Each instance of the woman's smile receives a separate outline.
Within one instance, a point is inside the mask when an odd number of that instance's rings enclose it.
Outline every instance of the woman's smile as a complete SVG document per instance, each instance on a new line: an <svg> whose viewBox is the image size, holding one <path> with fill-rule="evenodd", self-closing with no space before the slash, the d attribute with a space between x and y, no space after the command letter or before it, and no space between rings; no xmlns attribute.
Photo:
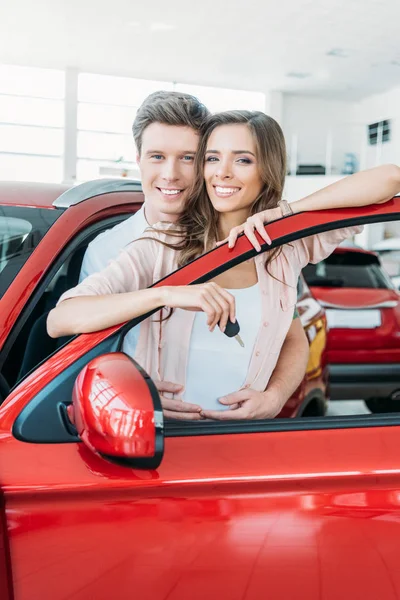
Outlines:
<svg viewBox="0 0 400 600"><path fill-rule="evenodd" d="M230 197L241 190L241 188L240 187L224 186L218 185L214 185L215 194L219 197L224 198Z"/></svg>

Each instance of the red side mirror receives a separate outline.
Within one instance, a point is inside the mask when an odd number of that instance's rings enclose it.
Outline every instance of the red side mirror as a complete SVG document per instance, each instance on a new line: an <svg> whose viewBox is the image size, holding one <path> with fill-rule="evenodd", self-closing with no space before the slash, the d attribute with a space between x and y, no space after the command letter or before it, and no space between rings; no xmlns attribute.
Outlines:
<svg viewBox="0 0 400 600"><path fill-rule="evenodd" d="M73 404L69 414L75 425L81 440L92 450L111 460L136 468L154 469L158 467L162 459L164 446L163 431L163 413L158 392L148 375L129 357L122 353L110 353L96 358L87 364L77 377L73 392Z"/></svg>

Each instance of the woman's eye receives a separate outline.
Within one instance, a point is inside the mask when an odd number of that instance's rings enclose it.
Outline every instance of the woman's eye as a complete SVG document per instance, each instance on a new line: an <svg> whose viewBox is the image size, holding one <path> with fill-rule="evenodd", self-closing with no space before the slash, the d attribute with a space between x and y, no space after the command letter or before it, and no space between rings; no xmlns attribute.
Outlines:
<svg viewBox="0 0 400 600"><path fill-rule="evenodd" d="M207 156L206 162L214 162L218 160L219 159L215 156L209 156L208 158Z"/></svg>
<svg viewBox="0 0 400 600"><path fill-rule="evenodd" d="M249 159L247 158L239 158L237 162L241 163L242 164L250 164L253 162Z"/></svg>

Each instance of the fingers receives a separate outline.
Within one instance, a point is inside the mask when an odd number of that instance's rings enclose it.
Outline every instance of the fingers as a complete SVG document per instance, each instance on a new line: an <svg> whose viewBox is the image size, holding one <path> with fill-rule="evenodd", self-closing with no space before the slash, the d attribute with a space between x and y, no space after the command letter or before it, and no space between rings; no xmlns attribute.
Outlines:
<svg viewBox="0 0 400 600"><path fill-rule="evenodd" d="M228 246L229 248L233 248L236 242L238 235L243 232L244 228L244 226L243 225L232 228L231 230L228 237Z"/></svg>
<svg viewBox="0 0 400 600"><path fill-rule="evenodd" d="M161 396L161 404L164 411L179 412L184 413L200 413L202 409L199 405L189 403L179 400L175 400L167 398Z"/></svg>
<svg viewBox="0 0 400 600"><path fill-rule="evenodd" d="M271 245L271 239L265 229L264 222L262 216L259 214L248 218L245 224L232 228L227 238L220 242L215 243L218 246L228 241L228 247L232 249L235 245L239 234L244 233L258 253L261 249L260 245L255 234L255 230L267 244Z"/></svg>
<svg viewBox="0 0 400 600"><path fill-rule="evenodd" d="M255 231L257 231L263 240L270 245L271 244L271 240L265 229L263 219L258 215L256 215L248 218L244 227L244 232L246 236L258 252L261 251L261 246L259 243L255 234Z"/></svg>
<svg viewBox="0 0 400 600"><path fill-rule="evenodd" d="M202 303L202 308L208 315L207 323L211 332L218 324L222 332L225 330L228 320L236 321L235 311L236 313L235 298L228 292L215 283L212 282L204 285Z"/></svg>
<svg viewBox="0 0 400 600"><path fill-rule="evenodd" d="M178 412L174 411L164 410L163 413L165 418L169 419L180 420L185 420L194 421L203 420L203 418L200 413L184 412Z"/></svg>
<svg viewBox="0 0 400 600"><path fill-rule="evenodd" d="M154 383L156 387L159 392L167 392L176 393L182 390L183 386L180 384L169 382L164 381L154 380Z"/></svg>
<svg viewBox="0 0 400 600"><path fill-rule="evenodd" d="M219 402L224 405L232 405L246 400L249 399L249 391L245 389L232 393L220 398L219 397Z"/></svg>
<svg viewBox="0 0 400 600"><path fill-rule="evenodd" d="M255 227L257 231L261 237L267 244L271 245L271 239L267 232L266 232L264 223L262 219L260 218L256 218L255 216L254 221Z"/></svg>
<svg viewBox="0 0 400 600"><path fill-rule="evenodd" d="M215 410L217 411L203 410L201 413L202 417L208 419L219 420L223 421L228 420L238 420L246 418L246 411L241 407L237 409L233 409L225 411L221 411Z"/></svg>
<svg viewBox="0 0 400 600"><path fill-rule="evenodd" d="M254 233L254 227L253 223L247 221L244 227L244 233L250 242L257 251L260 252L261 248L261 246L258 241Z"/></svg>

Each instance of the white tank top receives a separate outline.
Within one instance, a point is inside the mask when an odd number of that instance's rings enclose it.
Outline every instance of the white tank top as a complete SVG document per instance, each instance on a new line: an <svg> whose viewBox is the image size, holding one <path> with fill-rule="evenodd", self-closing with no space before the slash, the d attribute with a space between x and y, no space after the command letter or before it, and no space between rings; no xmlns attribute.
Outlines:
<svg viewBox="0 0 400 600"><path fill-rule="evenodd" d="M195 317L190 342L184 400L212 410L225 410L229 408L218 402L218 398L239 390L243 385L247 375L248 368L259 329L261 318L261 297L259 284L247 288L227 290L236 298L236 314L240 327L240 335L244 343L243 349L235 338L229 338L216 327L213 332L209 331L207 324L207 315L203 312L198 312Z"/></svg>

